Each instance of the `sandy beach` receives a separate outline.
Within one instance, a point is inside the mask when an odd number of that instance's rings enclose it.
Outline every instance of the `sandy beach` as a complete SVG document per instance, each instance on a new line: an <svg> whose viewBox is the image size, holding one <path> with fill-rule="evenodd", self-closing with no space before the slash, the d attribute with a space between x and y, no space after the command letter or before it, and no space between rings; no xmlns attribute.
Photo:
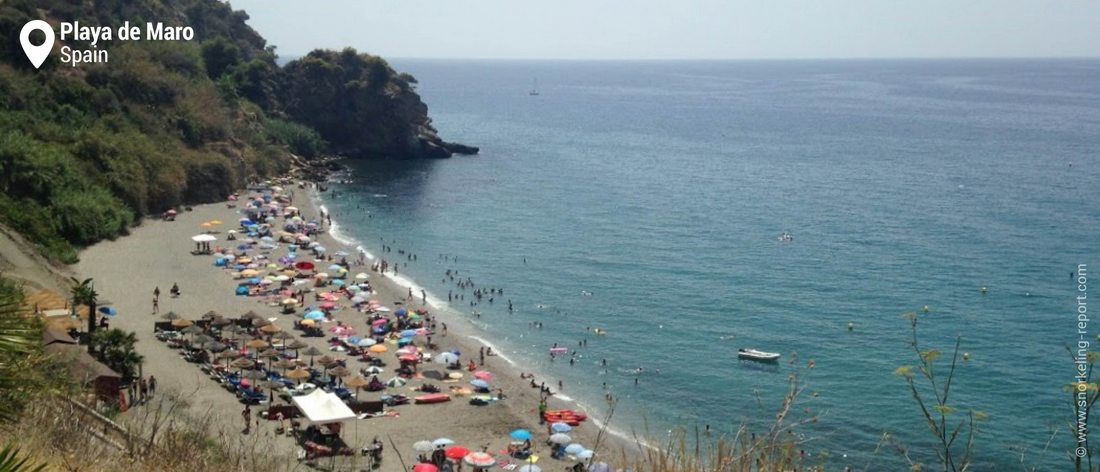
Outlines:
<svg viewBox="0 0 1100 472"><path fill-rule="evenodd" d="M233 290L237 284L227 269L215 267L212 255L191 255L195 245L190 238L204 231L199 224L216 219L226 223L216 227L217 245L234 244L224 241L226 232L242 217L238 210L221 203L198 206L180 213L175 221L147 220L129 236L90 247L81 254L81 262L72 268L82 277L93 277L100 296L117 308L119 315L110 319L111 327L136 332L139 352L145 357L144 375L158 378L158 392L177 392L186 396L194 413L210 412L221 420L219 435L242 435L241 402L200 370L198 365L184 361L177 350L154 338L153 326L162 316L152 314L153 289L159 287L162 293L159 303L160 313L174 312L193 321L212 310L231 318L253 310L305 342L337 358L346 357L337 352L330 352L326 337L302 337L291 327L300 315L286 315L257 297L235 296ZM560 470L576 461L550 459L546 426L538 424L539 391L520 378L520 371L495 356L486 356L483 369L494 373L493 389L501 388L506 398L483 406L470 405L463 396L446 403L427 405L402 405L391 407L398 415L355 420L344 426L343 439L354 448L362 447L378 436L387 446L381 471L404 471L390 443L395 444L409 468L415 461L413 442L447 437L474 450L485 447L494 454L507 447L511 430L524 427L536 434L533 442L543 470ZM410 309L421 308L419 293L407 301L408 288L377 272L371 272L368 264L352 268L352 272L369 272L373 298L392 308L398 302ZM448 319L448 311L431 308L438 322L448 324L450 334L432 338L439 350L459 349L463 354L461 362L476 361L481 344L463 334L459 321ZM265 422L251 434L271 453L286 458L279 461L293 468L297 449L291 437L274 435L276 422ZM334 319L366 332L366 317L345 302L334 312ZM294 188L294 203L308 220L321 214L308 189ZM575 441L593 448L599 429L588 420L569 433ZM620 449L628 445L604 434L596 453L606 460L619 456ZM360 400L377 400L382 393L416 395L412 389L424 382L413 378L408 385L379 392L359 392ZM325 232L318 240L332 252L343 250L355 255L355 247L345 247ZM551 397L547 405L551 409L575 407ZM349 358L346 366L354 372L368 364ZM182 294L175 298L168 296L168 289L178 283ZM287 253L285 244L270 253L271 260ZM390 366L383 379L394 375ZM447 384L432 382L446 390ZM438 363L424 368L442 368ZM263 404L254 411L266 409Z"/></svg>

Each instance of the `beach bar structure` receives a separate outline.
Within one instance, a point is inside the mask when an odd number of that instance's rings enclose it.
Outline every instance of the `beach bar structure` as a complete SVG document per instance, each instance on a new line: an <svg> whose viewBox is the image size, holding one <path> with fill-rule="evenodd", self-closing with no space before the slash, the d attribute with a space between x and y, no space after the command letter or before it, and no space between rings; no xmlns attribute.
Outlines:
<svg viewBox="0 0 1100 472"><path fill-rule="evenodd" d="M113 405L118 405L121 380L121 375L100 362L90 355L66 332L53 328L49 328L44 331L43 342L46 353L52 356L64 365L73 379L77 381L81 386L89 387L94 393L95 402L103 402Z"/></svg>

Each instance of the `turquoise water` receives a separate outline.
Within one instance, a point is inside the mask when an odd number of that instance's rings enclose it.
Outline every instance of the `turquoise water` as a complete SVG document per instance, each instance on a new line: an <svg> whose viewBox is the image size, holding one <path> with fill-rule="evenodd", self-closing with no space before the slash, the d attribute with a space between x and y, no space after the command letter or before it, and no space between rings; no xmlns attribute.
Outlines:
<svg viewBox="0 0 1100 472"><path fill-rule="evenodd" d="M480 156L437 161L356 163L351 183L334 186L342 195L326 202L345 231L373 253L394 261L398 247L418 254L402 271L439 299L459 289L440 280L450 268L481 286L506 289L491 306L484 300L475 319L467 300L451 305L524 368L564 382L565 394L597 410L604 404L602 383L623 400L612 423L621 430L640 429L647 420L649 435L659 441L673 425L730 430L742 421L769 421L786 387L790 365L765 368L735 360L737 347L757 347L817 361L805 381L817 397L803 396L823 419L803 429L811 455L828 451L830 465L894 469L901 463L891 448L873 454L883 431L920 450L931 438L901 378L891 374L898 365L914 363L903 313L930 305L920 330L924 346L949 349L956 334L972 358L961 366L951 401L960 410L972 407L990 414L977 441L979 469L1016 467L1021 449L1027 464L1044 469L1068 467L1072 438L1065 429L1044 449L1052 431L1072 419L1063 385L1072 380L1073 367L1063 346L1076 341L1075 284L1069 276L1080 262L1100 267L1100 176L1096 146L1100 128L1100 60L1060 61L872 61L671 63L499 62L397 62L396 67L412 73L443 137L483 148ZM587 336L576 365L546 355L552 342L573 347ZM605 328L608 336L592 336L587 327ZM776 240L784 230L794 234L791 243ZM537 76L540 96L527 95ZM382 237L396 252L380 253ZM440 253L458 257L457 263L440 261Z"/></svg>

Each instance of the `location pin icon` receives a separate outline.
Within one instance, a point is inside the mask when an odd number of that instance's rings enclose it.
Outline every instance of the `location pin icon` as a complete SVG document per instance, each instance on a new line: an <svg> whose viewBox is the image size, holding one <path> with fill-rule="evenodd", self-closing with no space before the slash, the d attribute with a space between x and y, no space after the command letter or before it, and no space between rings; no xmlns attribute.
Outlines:
<svg viewBox="0 0 1100 472"><path fill-rule="evenodd" d="M42 20L32 20L24 25L20 34L20 42L27 56L36 69L40 67L48 56L52 49L55 39L55 33L51 26L46 22ZM30 37L31 31L42 31L45 36L45 41L40 45L35 45L30 42Z"/></svg>

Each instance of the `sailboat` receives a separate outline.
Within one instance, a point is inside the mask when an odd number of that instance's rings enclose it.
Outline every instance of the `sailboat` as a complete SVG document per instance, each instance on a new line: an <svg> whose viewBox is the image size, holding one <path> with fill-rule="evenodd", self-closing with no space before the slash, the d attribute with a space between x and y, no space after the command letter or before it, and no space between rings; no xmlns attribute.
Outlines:
<svg viewBox="0 0 1100 472"><path fill-rule="evenodd" d="M538 90L537 89L537 78L533 80L533 86L530 92L529 93L530 96L538 96L539 94Z"/></svg>

